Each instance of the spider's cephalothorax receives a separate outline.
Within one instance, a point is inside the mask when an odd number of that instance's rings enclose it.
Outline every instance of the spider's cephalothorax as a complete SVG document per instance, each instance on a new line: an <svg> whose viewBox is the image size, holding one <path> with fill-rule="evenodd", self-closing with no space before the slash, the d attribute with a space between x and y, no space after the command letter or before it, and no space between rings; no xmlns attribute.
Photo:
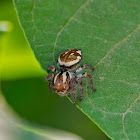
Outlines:
<svg viewBox="0 0 140 140"><path fill-rule="evenodd" d="M73 72L71 71L74 70L79 65L82 59L82 55L81 50L76 49L70 50L64 52L59 55L57 60L57 64L60 70L60 72L58 73L54 66L48 66L48 70L50 70L54 73L48 75L45 79L47 81L49 81L49 87L52 92L54 91L55 92L59 95L62 96L66 96L71 94L71 90L73 94L73 101L75 106L76 98L76 84L79 84L80 86L80 100L82 100L83 94L83 86L81 78L87 77L90 83L91 87L93 91L97 91L96 90L93 86L91 75L87 74L89 73L78 74L78 75L76 74L80 72L85 68L89 68L92 70L94 70L94 68L89 65L86 64L77 69Z"/></svg>

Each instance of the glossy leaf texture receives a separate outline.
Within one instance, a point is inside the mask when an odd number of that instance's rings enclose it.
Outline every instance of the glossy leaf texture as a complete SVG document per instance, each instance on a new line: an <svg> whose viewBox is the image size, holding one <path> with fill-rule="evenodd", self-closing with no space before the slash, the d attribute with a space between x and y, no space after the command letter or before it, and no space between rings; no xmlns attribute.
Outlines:
<svg viewBox="0 0 140 140"><path fill-rule="evenodd" d="M96 68L92 75L97 92L93 93L89 85L88 81L84 80L84 97L82 103L77 99L77 107L102 129L110 138L118 140L119 139L123 140L140 139L140 133L138 132L140 129L140 86L140 27L140 0L115 0L117 1L109 0L56 0L58 1L52 0L51 1L45 0L14 0L14 2L19 20L24 31L26 37L34 53L42 68L46 71L47 65L55 65L57 55L68 49L78 48L82 49L83 55L83 64L90 64Z"/></svg>

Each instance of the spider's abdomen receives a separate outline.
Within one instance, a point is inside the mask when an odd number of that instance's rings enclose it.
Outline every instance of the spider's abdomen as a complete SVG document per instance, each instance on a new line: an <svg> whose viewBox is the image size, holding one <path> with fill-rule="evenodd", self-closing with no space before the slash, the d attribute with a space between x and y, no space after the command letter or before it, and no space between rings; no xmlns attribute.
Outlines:
<svg viewBox="0 0 140 140"><path fill-rule="evenodd" d="M58 56L58 66L59 66L61 70L72 70L74 68L78 66L76 65L80 63L82 59L82 55L81 50L75 49L71 50L69 50L62 53Z"/></svg>
<svg viewBox="0 0 140 140"><path fill-rule="evenodd" d="M71 76L70 72L61 72L57 74L54 79L54 88L55 92L61 96L65 96L67 92L67 91L69 88L69 82L71 78Z"/></svg>

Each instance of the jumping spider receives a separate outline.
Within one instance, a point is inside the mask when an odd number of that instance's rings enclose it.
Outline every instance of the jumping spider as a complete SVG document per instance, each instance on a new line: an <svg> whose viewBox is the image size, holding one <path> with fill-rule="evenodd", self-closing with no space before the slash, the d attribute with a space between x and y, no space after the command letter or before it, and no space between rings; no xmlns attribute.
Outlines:
<svg viewBox="0 0 140 140"><path fill-rule="evenodd" d="M54 73L48 75L45 79L45 80L49 82L49 87L51 91L51 92L55 92L59 95L62 96L66 96L71 94L71 90L73 94L73 102L75 106L76 100L76 84L79 84L80 86L80 100L82 100L83 94L83 89L82 78L87 77L91 86L92 90L95 91L97 90L93 87L93 84L91 76L87 73L85 73L77 75L76 74L80 72L85 68L88 68L92 70L93 72L94 68L91 66L86 64L81 67L77 69L76 68L78 67L82 59L82 55L81 50L76 49L70 50L69 50L62 53L58 56L57 61L58 68L60 69L60 72L57 71L54 66L48 66L48 70L50 70ZM73 73L72 71L75 69L76 69Z"/></svg>

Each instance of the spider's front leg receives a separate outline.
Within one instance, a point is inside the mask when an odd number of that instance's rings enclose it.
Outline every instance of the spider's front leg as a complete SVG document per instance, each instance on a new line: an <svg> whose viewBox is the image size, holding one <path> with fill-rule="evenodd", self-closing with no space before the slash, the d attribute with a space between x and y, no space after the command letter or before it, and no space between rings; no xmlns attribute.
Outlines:
<svg viewBox="0 0 140 140"><path fill-rule="evenodd" d="M93 72L94 68L95 67L90 66L92 65L85 64L83 65L74 72L74 73L78 73L82 71L83 69L88 68L92 70Z"/></svg>
<svg viewBox="0 0 140 140"><path fill-rule="evenodd" d="M48 66L48 70L50 70L54 73L57 74L58 72L54 66L50 65Z"/></svg>
<svg viewBox="0 0 140 140"><path fill-rule="evenodd" d="M49 88L51 92L54 92L53 85L53 81L51 79L49 82Z"/></svg>
<svg viewBox="0 0 140 140"><path fill-rule="evenodd" d="M53 74L49 74L49 75L45 77L45 81L49 81L54 78L55 75L52 73Z"/></svg>
<svg viewBox="0 0 140 140"><path fill-rule="evenodd" d="M58 73L54 66L50 65L48 67L48 70L50 70L54 73L48 75L45 79L45 81L48 81L49 83L49 88L51 92L55 91L53 89L53 82L54 76Z"/></svg>
<svg viewBox="0 0 140 140"><path fill-rule="evenodd" d="M77 75L78 78L86 78L87 77L91 86L92 90L95 91L97 90L93 87L93 83L92 80L91 75L87 74L89 73L84 73L82 74Z"/></svg>
<svg viewBox="0 0 140 140"><path fill-rule="evenodd" d="M52 73L53 74L49 74L46 78L45 76L45 81L48 81L49 83L49 88L52 93L53 91L53 80L51 79L53 79L55 75Z"/></svg>
<svg viewBox="0 0 140 140"><path fill-rule="evenodd" d="M75 106L76 100L76 81L74 77L72 80L71 78L70 85L70 89L72 90L73 94L73 103Z"/></svg>

